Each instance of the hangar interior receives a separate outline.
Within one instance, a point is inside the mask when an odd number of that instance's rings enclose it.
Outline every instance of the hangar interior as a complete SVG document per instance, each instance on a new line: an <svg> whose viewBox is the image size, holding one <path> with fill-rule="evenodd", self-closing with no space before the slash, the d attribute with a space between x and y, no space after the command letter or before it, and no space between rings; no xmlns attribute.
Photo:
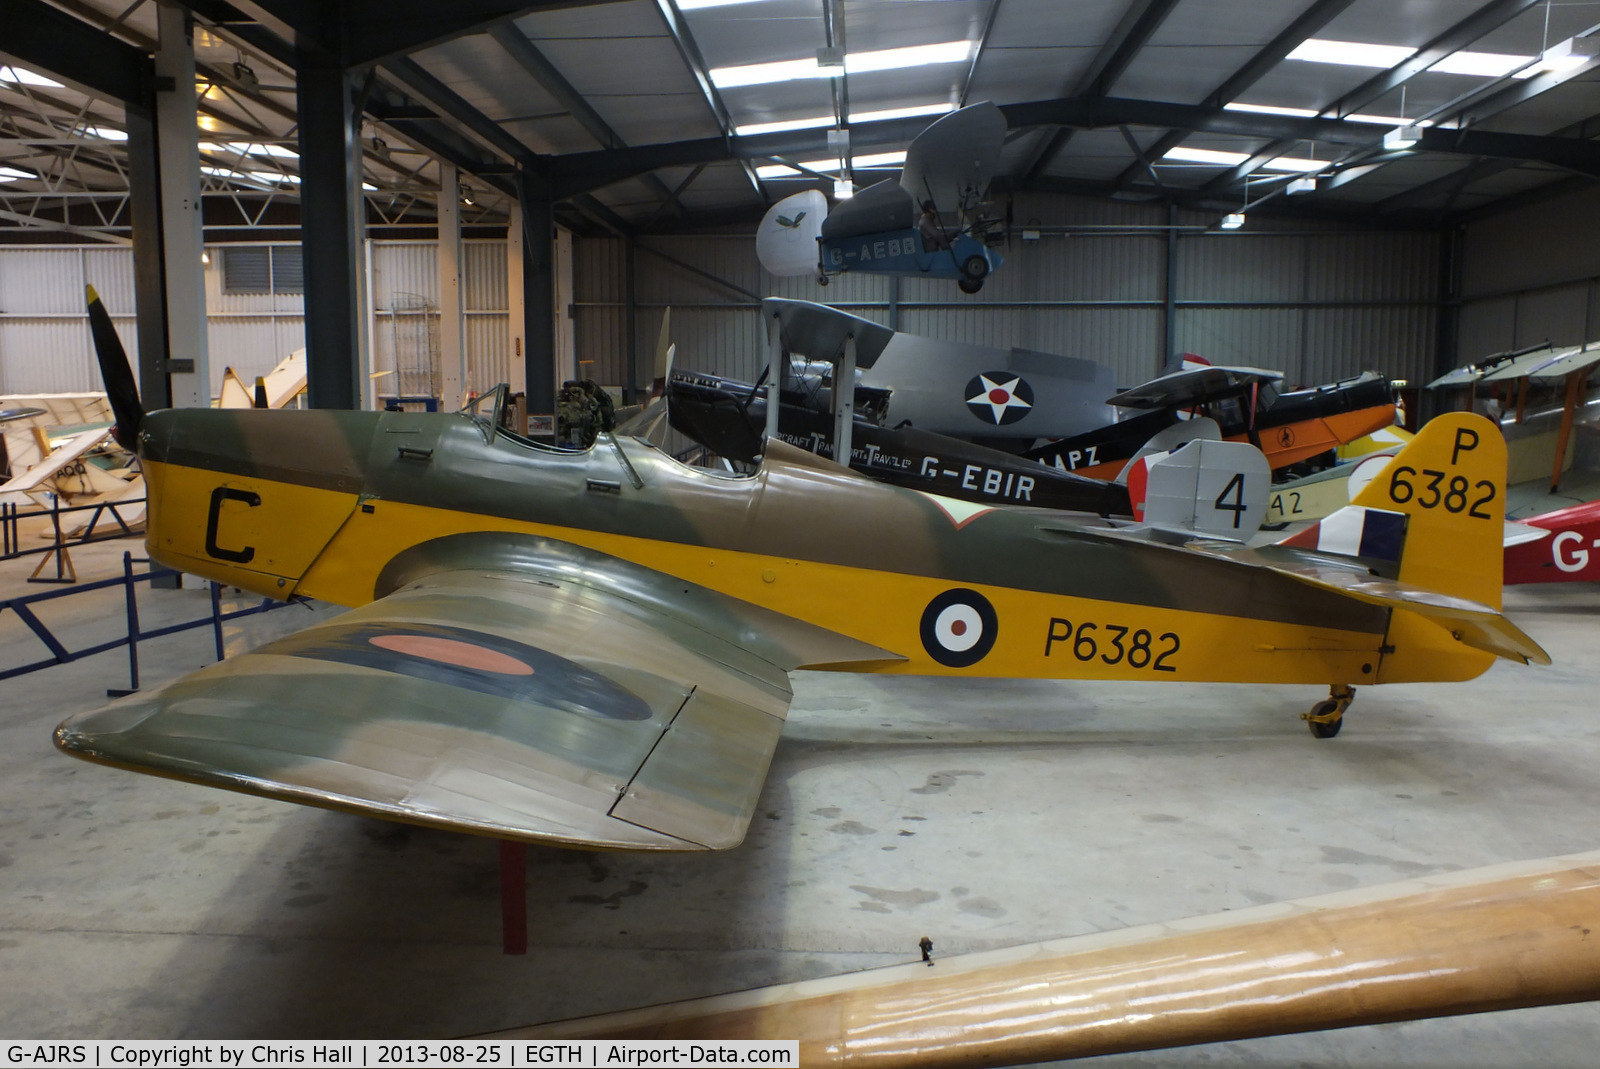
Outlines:
<svg viewBox="0 0 1600 1069"><path fill-rule="evenodd" d="M1282 372L1287 384L1313 386L1376 370L1401 387L1411 425L1464 402L1423 384L1495 353L1600 341L1600 147L1600 4L1530 0L1074 0L464 0L0 1L0 397L101 391L82 286L97 289L135 366L147 407L207 405L230 369L247 385L304 347L309 408L351 409L435 399L445 410L504 381L547 415L564 380L593 379L632 403L649 395L665 313L679 367L755 382L768 364L762 298L820 301L907 334L1095 359L1132 387L1182 353ZM529 859L531 954L500 956L493 842L90 768L54 754L48 733L64 715L96 706L124 669L114 652L5 682L0 943L0 1030L12 1035L197 1036L462 1035L895 964L927 934L944 956L1592 848L1594 586L1512 591L1506 609L1553 654L1554 668L1498 665L1476 682L1371 689L1338 741L1312 742L1294 718L1315 696L1307 687L927 680L803 672L748 841L728 854L663 859L534 848ZM912 139L937 118L983 100L999 105L1009 126L987 200L1003 223L1004 267L970 296L946 281L848 272L829 281L769 274L751 237L769 207L802 188L860 191L897 173ZM1105 1064L1582 1065L1592 1062L1592 1003L1113 1056ZM1600 446L1580 411L1561 496L1536 488L1513 501L1524 516L1590 497ZM206 642L189 634L140 647L146 689L211 661ZM337 612L320 602L227 625L230 655ZM93 639L120 627L121 593L106 589L50 618ZM205 614L206 593L192 588L141 592L140 611L161 623ZM119 575L128 540L73 551L80 579ZM0 670L33 658L34 632L0 617ZM33 557L0 562L0 600L29 594Z"/></svg>

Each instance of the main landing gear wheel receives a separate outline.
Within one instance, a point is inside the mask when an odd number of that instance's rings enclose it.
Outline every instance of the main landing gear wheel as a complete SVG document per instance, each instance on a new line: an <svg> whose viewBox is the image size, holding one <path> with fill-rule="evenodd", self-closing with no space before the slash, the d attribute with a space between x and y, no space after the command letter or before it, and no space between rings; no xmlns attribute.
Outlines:
<svg viewBox="0 0 1600 1069"><path fill-rule="evenodd" d="M967 257L961 266L962 274L968 279L976 281L985 278L989 271L989 262L982 256L975 254Z"/></svg>
<svg viewBox="0 0 1600 1069"><path fill-rule="evenodd" d="M974 294L978 292L982 289L983 283L982 279L971 279L963 278L958 281L958 287L963 293L970 294Z"/></svg>
<svg viewBox="0 0 1600 1069"><path fill-rule="evenodd" d="M1337 736L1341 729L1343 716L1354 698L1355 689L1347 685L1340 684L1330 687L1330 698L1315 704L1309 712L1302 715L1314 737L1321 739L1328 739Z"/></svg>

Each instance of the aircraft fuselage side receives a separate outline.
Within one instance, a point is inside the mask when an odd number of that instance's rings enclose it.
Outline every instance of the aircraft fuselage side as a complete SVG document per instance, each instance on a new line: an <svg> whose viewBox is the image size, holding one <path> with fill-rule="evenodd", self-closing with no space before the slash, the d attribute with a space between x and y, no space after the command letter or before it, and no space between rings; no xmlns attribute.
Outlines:
<svg viewBox="0 0 1600 1069"><path fill-rule="evenodd" d="M642 565L905 655L880 670L899 673L1160 680L1355 683L1421 678L1472 678L1487 665L1418 631L1415 656L1383 652L1391 611L1311 588L1276 573L1083 529L1033 510L980 509L872 482L788 447L773 446L761 473L741 480L683 466L641 441L603 439L588 453L558 453L486 428L462 415L188 410L150 415L142 448L151 489L149 542L152 555L170 565L272 596L303 595L356 606L383 595L385 565L450 537L478 531L579 545Z"/></svg>

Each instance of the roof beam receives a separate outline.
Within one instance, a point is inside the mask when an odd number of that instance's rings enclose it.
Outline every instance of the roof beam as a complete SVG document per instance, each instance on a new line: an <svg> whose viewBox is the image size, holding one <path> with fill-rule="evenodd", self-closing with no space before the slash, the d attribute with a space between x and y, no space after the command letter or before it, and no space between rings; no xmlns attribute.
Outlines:
<svg viewBox="0 0 1600 1069"><path fill-rule="evenodd" d="M1096 56L1067 94L1075 97L1089 95L1103 98L1109 95L1110 90L1176 6L1176 0L1134 0L1113 32L1102 45ZM1051 134L1034 157L1022 171L1025 183L1033 181L1070 140L1073 132L1070 128L1061 128Z"/></svg>
<svg viewBox="0 0 1600 1069"><path fill-rule="evenodd" d="M625 148L626 143L577 90L519 29L509 22L496 25L489 30L489 35L597 141L602 149ZM670 210L679 215L684 213L683 205L661 179L651 171L641 176L646 187Z"/></svg>
<svg viewBox="0 0 1600 1069"><path fill-rule="evenodd" d="M1541 0L1495 0L1449 28L1397 65L1372 77L1322 110L1323 114L1339 118L1359 111L1448 56L1460 50L1541 2ZM1266 161L1281 155L1292 147L1293 142L1283 141L1265 147L1242 164L1208 183L1209 189L1218 190L1237 184Z"/></svg>
<svg viewBox="0 0 1600 1069"><path fill-rule="evenodd" d="M1355 0L1318 0L1207 97L1204 103L1213 108L1222 108L1248 89L1286 58L1289 53L1349 7ZM1132 183L1140 172L1185 140L1193 131L1179 128L1170 130L1143 152L1118 178L1119 183Z"/></svg>
<svg viewBox="0 0 1600 1069"><path fill-rule="evenodd" d="M1050 124L1092 129L1125 125L1199 130L1272 140L1329 142L1366 150L1380 146L1384 130L1371 124L1324 118L1297 118L1145 100L1065 98L999 106L1012 128ZM826 131L800 131L749 137L713 138L553 157L550 162L558 197L588 191L664 166L684 166L729 159L746 160L826 151ZM1600 175L1600 143L1569 138L1432 128L1424 132L1420 150L1457 155L1490 156L1548 163L1586 174ZM862 146L907 142L928 125L923 119L858 124L852 128L852 142Z"/></svg>
<svg viewBox="0 0 1600 1069"><path fill-rule="evenodd" d="M38 0L0 0L0 26L6 27L0 48L20 62L60 76L105 97L141 106L149 105L153 91L153 65L149 56L85 22Z"/></svg>
<svg viewBox="0 0 1600 1069"><path fill-rule="evenodd" d="M479 110L410 58L403 57L386 62L383 67L415 95L508 159L529 166L536 166L536 157L530 148L501 128Z"/></svg>
<svg viewBox="0 0 1600 1069"><path fill-rule="evenodd" d="M1002 0L991 0L986 19L978 37L958 101L959 108L967 106L974 78L1000 11Z"/></svg>

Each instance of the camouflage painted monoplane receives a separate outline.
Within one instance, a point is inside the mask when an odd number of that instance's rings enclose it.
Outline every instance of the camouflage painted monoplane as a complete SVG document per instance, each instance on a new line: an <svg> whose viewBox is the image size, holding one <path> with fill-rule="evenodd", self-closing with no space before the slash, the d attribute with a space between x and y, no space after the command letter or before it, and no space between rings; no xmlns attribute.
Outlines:
<svg viewBox="0 0 1600 1069"><path fill-rule="evenodd" d="M1474 678L1495 658L1548 662L1541 648L1498 613L1505 454L1501 436L1482 418L1458 413L1435 420L1353 506L1285 545L1258 550L1167 529L1095 528L1043 511L977 506L871 481L796 448L772 442L757 474L741 478L685 467L641 440L602 434L590 450L561 452L498 428L498 392L463 413L142 409L105 309L90 310L122 442L138 449L149 485L148 551L162 563L273 597L310 596L357 608L334 619L59 726L56 745L89 760L274 798L509 839L618 849L711 850L739 844L757 801L790 699L788 672L800 668L905 674L1322 684L1333 690L1308 716L1318 734L1334 733L1356 684Z"/></svg>

